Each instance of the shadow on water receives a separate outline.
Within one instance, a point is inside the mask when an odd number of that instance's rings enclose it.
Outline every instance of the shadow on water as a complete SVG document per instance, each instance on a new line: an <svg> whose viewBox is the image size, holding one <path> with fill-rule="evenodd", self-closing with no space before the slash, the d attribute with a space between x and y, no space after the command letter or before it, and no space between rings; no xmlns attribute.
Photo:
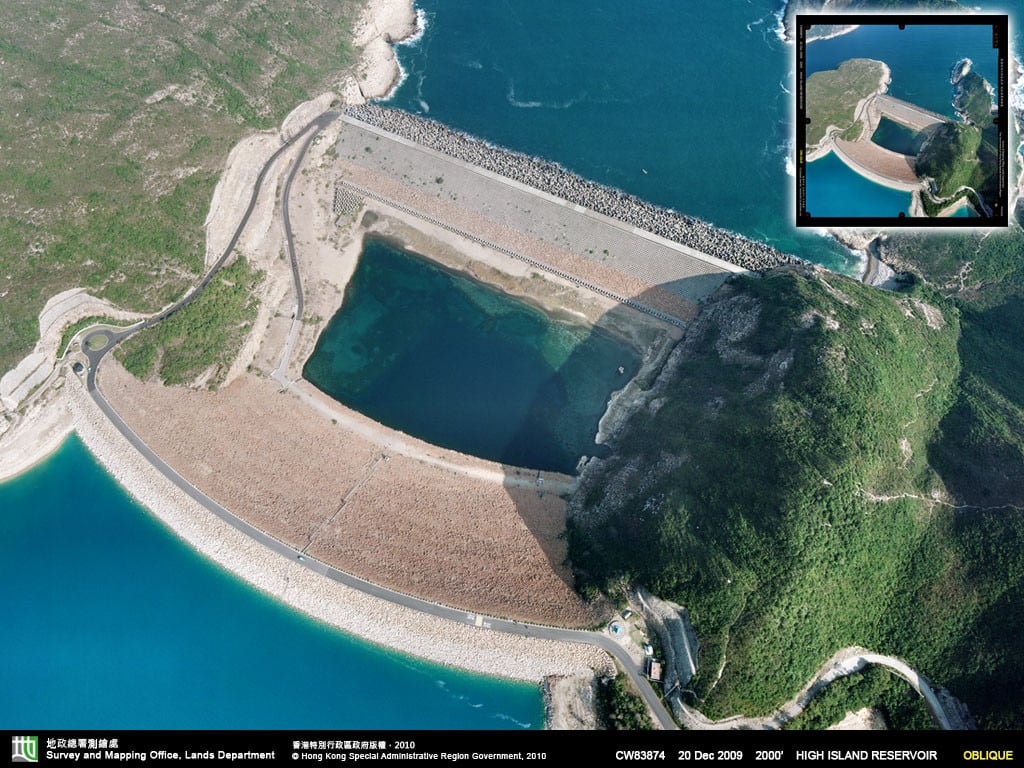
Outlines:
<svg viewBox="0 0 1024 768"><path fill-rule="evenodd" d="M520 518L539 544L552 569L571 589L575 590L575 580L568 560L566 526L567 504L578 484L579 474L587 461L608 457L615 449L615 439L638 401L642 408L646 397L670 355L682 338L682 329L628 306L618 304L603 315L590 334L616 334L622 344L635 345L642 362L635 376L623 376L621 385L611 397L612 404L602 419L601 428L606 433L583 454L579 456L576 471L569 474L506 466L505 490L515 506ZM727 275L704 276L679 280L630 298L643 306L657 306L663 290L694 300L706 298L727 279ZM529 429L522 429L513 440L527 442L534 437ZM575 368L571 355L552 377L558 377L561 370ZM595 437L599 425L593 423Z"/></svg>
<svg viewBox="0 0 1024 768"><path fill-rule="evenodd" d="M524 553L525 563L543 555L552 573L574 592L574 578L567 562L566 503L577 484L577 474L588 458L608 456L610 449L602 432L614 434L619 414L649 388L683 332L661 312L646 313L635 307L673 308L682 316L691 317L696 306L679 300L680 295L690 300L709 295L725 279L725 275L680 280L631 298L632 306L616 303L591 325L565 309L541 309L541 305L567 306L564 290L527 286L535 300L518 300L496 288L424 258L393 239L368 237L359 263L346 288L343 306L323 331L303 375L319 389L381 423L430 443L499 463L502 468L504 489L540 552ZM539 594L532 608L517 618L530 619L529 612L563 598ZM586 623L593 612L577 606L567 623ZM509 551L510 564L518 554Z"/></svg>

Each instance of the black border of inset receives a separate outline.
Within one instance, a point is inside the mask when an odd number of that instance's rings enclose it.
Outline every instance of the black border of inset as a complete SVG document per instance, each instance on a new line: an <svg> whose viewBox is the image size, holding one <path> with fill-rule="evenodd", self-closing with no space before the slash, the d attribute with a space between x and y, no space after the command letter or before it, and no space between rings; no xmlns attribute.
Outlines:
<svg viewBox="0 0 1024 768"><path fill-rule="evenodd" d="M1009 219L1008 179L1009 89L1008 74L1009 44L1008 15L994 14L797 14L796 19L795 111L796 227L869 227L988 228L1007 227ZM814 217L806 208L806 168L805 155L806 133L806 32L814 25L852 25L864 26L929 25L966 25L989 26L993 28L994 48L998 50L998 110L999 198L992 207L998 212L991 218L913 217L900 215L891 217Z"/></svg>

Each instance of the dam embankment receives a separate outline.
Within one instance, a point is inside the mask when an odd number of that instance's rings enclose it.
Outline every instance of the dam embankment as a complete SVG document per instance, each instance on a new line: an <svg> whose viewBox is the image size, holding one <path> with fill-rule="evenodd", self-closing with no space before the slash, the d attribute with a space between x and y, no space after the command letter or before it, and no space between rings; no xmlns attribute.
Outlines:
<svg viewBox="0 0 1024 768"><path fill-rule="evenodd" d="M799 259L785 254L770 246L715 227L701 220L649 203L625 192L590 181L554 163L495 146L431 120L375 105L347 107L345 114L366 124L394 134L414 143L499 175L584 208L682 245L704 254L752 271L766 270L784 264L799 263Z"/></svg>

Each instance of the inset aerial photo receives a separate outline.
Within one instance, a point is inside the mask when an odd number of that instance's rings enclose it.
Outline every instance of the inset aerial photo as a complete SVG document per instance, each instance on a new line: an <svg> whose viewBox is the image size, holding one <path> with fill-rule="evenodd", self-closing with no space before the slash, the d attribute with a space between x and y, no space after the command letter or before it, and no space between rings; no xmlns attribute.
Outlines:
<svg viewBox="0 0 1024 768"><path fill-rule="evenodd" d="M1005 117L1000 111L1000 83L1006 83L1005 17L932 16L800 16L798 58L798 148L798 225L881 223L954 226L1005 226L1007 212Z"/></svg>

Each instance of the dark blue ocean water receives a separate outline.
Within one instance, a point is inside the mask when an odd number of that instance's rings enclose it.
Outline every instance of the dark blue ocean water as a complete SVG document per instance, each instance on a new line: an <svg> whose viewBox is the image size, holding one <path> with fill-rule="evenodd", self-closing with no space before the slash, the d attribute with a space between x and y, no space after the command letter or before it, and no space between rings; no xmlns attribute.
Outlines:
<svg viewBox="0 0 1024 768"><path fill-rule="evenodd" d="M555 4L541 0L416 0L428 21L424 35L413 44L397 46L407 78L388 103L508 147L557 162L582 175L844 271L856 270L858 262L829 239L795 229L791 147L793 47L780 41L776 31L779 0L709 3L651 0L629 4L614 0L563 0Z"/></svg>
<svg viewBox="0 0 1024 768"><path fill-rule="evenodd" d="M543 707L539 687L456 672L361 642L278 604L197 554L135 504L73 436L44 463L0 487L0 614L5 618L0 640L0 720L5 728L115 728L250 729L273 728L372 729L396 728L455 729L539 728L543 726Z"/></svg>
<svg viewBox="0 0 1024 768"><path fill-rule="evenodd" d="M599 452L593 438L612 391L622 387L639 370L639 353L603 331L575 323L555 322L539 310L483 284L402 251L377 238L368 238L341 308L322 333L304 371L304 377L336 399L388 425L434 444L515 466L573 473L580 456Z"/></svg>

